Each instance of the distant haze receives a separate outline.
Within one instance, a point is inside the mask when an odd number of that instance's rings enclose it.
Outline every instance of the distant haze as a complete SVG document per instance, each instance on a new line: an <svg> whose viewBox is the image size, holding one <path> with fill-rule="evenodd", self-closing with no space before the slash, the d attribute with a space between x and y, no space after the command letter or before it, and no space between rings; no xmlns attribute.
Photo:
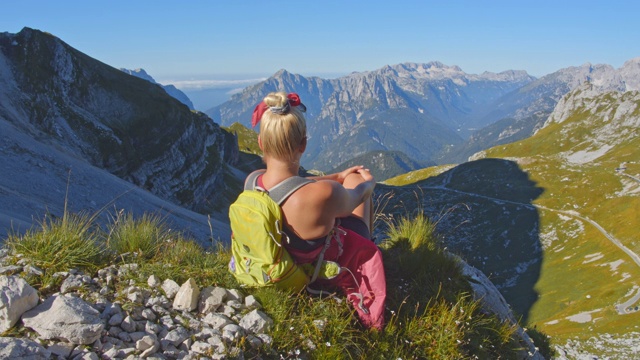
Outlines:
<svg viewBox="0 0 640 360"><path fill-rule="evenodd" d="M201 76L201 77L179 80L165 79L157 81L164 85L173 85L185 93L192 102L196 110L205 111L213 107L221 104L230 99L231 95L241 91L246 87L257 83L266 79L266 77L258 77L234 79L217 79L207 76Z"/></svg>
<svg viewBox="0 0 640 360"><path fill-rule="evenodd" d="M234 77L227 75L201 75L193 76L188 79L177 79L169 77L157 81L164 85L173 85L182 91L187 95L194 105L195 109L204 112L229 100L232 95L241 91L245 88L265 80L273 74L262 75L252 74L243 75L239 74ZM317 76L326 79L335 78L346 75L343 73L318 73L314 74L304 74L307 76Z"/></svg>

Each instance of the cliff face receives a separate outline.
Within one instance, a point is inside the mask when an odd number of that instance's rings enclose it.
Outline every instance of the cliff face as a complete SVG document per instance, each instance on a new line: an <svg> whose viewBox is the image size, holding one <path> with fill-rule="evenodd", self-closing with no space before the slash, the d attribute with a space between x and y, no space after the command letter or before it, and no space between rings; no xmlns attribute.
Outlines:
<svg viewBox="0 0 640 360"><path fill-rule="evenodd" d="M3 84L0 102L0 116L21 131L39 141L53 146L149 191L158 196L193 210L204 212L210 210L225 188L223 180L225 164L235 164L239 155L233 136L223 130L202 113L192 112L189 108L170 96L159 86L129 75L89 57L49 34L26 28L17 34L0 34L0 80Z"/></svg>

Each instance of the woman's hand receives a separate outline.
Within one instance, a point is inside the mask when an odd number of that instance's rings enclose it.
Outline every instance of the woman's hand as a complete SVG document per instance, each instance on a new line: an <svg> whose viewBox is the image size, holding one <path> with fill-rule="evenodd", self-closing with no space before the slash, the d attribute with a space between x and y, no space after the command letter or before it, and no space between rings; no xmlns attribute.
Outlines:
<svg viewBox="0 0 640 360"><path fill-rule="evenodd" d="M365 167L361 165L357 165L359 166L354 166L346 169L338 173L336 173L336 181L340 183L341 184L343 184L345 179L347 178L347 176L353 173L358 173L362 175L361 171L364 170L369 170L363 168ZM367 181L367 179L364 180Z"/></svg>
<svg viewBox="0 0 640 360"><path fill-rule="evenodd" d="M373 175L371 174L369 169L362 168L358 170L357 173L361 175L365 182L366 181L373 181L374 179Z"/></svg>

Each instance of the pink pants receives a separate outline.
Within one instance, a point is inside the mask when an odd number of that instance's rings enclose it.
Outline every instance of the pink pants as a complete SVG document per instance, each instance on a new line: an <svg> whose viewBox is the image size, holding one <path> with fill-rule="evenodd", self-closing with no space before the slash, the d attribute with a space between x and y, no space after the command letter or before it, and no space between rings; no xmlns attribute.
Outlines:
<svg viewBox="0 0 640 360"><path fill-rule="evenodd" d="M340 227L348 234L340 236L343 244L342 254L339 255L340 246L336 240L332 238L330 246L325 253L324 260L337 262L340 266L348 269L350 271L342 271L336 278L329 280L319 279L315 282L322 285L324 284L340 288L356 310L361 321L366 327L381 330L384 325L384 307L386 296L386 282L382 259L382 254L374 242L349 229ZM305 252L294 249L286 248L298 264L314 263L322 249L321 247L310 252ZM363 295L361 300L357 294Z"/></svg>

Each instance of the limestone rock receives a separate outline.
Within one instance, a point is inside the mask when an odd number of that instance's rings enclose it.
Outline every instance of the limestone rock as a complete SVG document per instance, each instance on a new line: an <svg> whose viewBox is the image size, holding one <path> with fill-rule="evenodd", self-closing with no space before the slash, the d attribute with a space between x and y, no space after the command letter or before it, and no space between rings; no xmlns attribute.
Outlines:
<svg viewBox="0 0 640 360"><path fill-rule="evenodd" d="M273 325L273 320L264 313L256 309L248 313L240 320L239 325L248 332L253 333L263 333L268 332Z"/></svg>
<svg viewBox="0 0 640 360"><path fill-rule="evenodd" d="M226 301L227 295L227 289L220 287L207 287L202 290L200 295L200 299L198 309L200 313L206 314L210 312L216 311L216 309Z"/></svg>
<svg viewBox="0 0 640 360"><path fill-rule="evenodd" d="M195 310L198 306L198 301L200 293L199 288L194 279L190 278L181 286L178 292L175 296L173 304L173 308L176 310L185 310L190 311Z"/></svg>
<svg viewBox="0 0 640 360"><path fill-rule="evenodd" d="M99 339L104 326L100 318L100 313L83 300L79 298L65 296L52 296L35 308L27 312L22 316L22 320L25 326L31 328L39 334L40 338L47 339L59 339L64 340L73 344L90 344Z"/></svg>
<svg viewBox="0 0 640 360"><path fill-rule="evenodd" d="M38 296L37 291L21 278L16 276L3 276L0 276L0 333L9 329L19 320L23 313L31 309L37 305L38 301Z"/></svg>
<svg viewBox="0 0 640 360"><path fill-rule="evenodd" d="M0 337L0 359L7 360L42 360L51 358L51 352L32 340L27 339L4 337Z"/></svg>
<svg viewBox="0 0 640 360"><path fill-rule="evenodd" d="M162 284L161 287L169 299L173 299L177 293L179 291L180 287L176 282L170 279L166 279Z"/></svg>

